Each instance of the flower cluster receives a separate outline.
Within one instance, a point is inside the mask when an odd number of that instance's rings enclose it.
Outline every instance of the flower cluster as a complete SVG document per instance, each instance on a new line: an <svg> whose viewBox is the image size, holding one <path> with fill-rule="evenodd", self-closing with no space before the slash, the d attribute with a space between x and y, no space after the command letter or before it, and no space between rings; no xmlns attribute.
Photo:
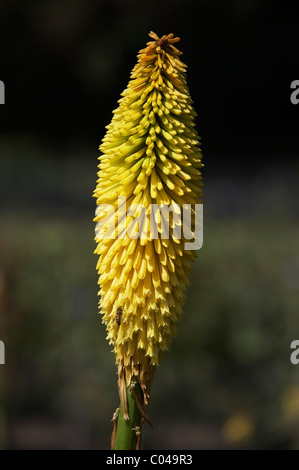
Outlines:
<svg viewBox="0 0 299 470"><path fill-rule="evenodd" d="M176 238L174 231L176 224L175 215L164 209L171 205L180 213L185 203L190 205L193 225L195 214L194 205L201 202L202 184L200 169L202 165L198 134L195 128L195 114L186 81L186 67L180 59L181 52L173 45L180 40L172 34L160 38L151 31L151 40L138 56L138 61L131 74L131 78L122 96L100 147L101 152L97 185L94 195L100 208L107 207L98 211L94 220L98 223L105 218L105 223L96 234L97 247L95 253L99 255L97 266L99 277L100 310L107 328L109 342L113 345L118 366L120 396L125 403L125 389L134 375L138 380L147 404L153 375L164 351L169 349L175 332L175 326L181 314L190 270L190 262L194 260L196 252L184 249L184 236ZM158 225L158 237L152 239L149 227L152 216ZM109 222L112 218L116 223L115 238L102 235L109 232ZM162 224L170 224L169 237L162 237ZM138 204L147 208L145 216L140 219ZM129 206L138 208L126 217L122 217ZM119 196L124 197L124 208L119 205ZM131 236L137 232L143 236ZM159 210L152 209L159 206Z"/></svg>

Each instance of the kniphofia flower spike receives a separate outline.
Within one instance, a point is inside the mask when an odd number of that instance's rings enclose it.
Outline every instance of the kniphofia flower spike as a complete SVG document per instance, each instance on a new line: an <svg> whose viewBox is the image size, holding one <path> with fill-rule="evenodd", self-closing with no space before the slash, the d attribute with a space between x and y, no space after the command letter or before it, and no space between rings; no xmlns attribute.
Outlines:
<svg viewBox="0 0 299 470"><path fill-rule="evenodd" d="M197 252L185 249L185 236L177 238L174 230L182 224L166 208L172 205L176 214L182 214L183 205L191 205L191 220L194 228L195 204L201 203L202 188L200 139L195 128L195 114L186 81L186 67L180 59L181 53L174 45L181 39L171 34L160 38L152 32L147 47L139 52L138 61L131 74L131 78L122 96L100 147L101 152L97 186L94 194L99 208L95 220L98 224L96 234L98 261L100 309L108 333L107 338L114 348L118 369L120 397L123 403L125 419L129 418L126 407L126 388L134 376L143 390L144 405L148 403L151 385L155 370L164 351L169 350L181 314L190 272L190 264L195 258ZM153 238L149 227L154 218L158 228L158 237ZM169 237L164 237L162 227L165 223L170 225ZM145 207L145 213L138 209L126 213L135 204ZM115 221L115 232L112 238L111 223ZM131 236L138 231L139 236Z"/></svg>

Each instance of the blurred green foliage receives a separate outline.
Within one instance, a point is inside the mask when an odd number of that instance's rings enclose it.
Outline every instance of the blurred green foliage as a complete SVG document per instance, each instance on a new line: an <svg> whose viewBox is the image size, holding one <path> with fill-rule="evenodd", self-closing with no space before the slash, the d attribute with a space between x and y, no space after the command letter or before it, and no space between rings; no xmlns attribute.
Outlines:
<svg viewBox="0 0 299 470"><path fill-rule="evenodd" d="M285 182L265 176L257 180L248 201L239 201L240 207L220 208L221 199L229 197L219 182L206 178L206 203L204 207L204 243L194 266L185 309L172 350L165 355L154 380L149 413L156 426L155 431L144 427L144 448L190 449L196 448L294 448L299 445L299 392L298 369L290 363L290 342L299 336L298 315L299 293L299 256L298 252L299 222L290 208ZM55 448L109 448L112 414L118 404L116 367L111 349L105 339L105 330L97 311L97 287L93 235L93 220L94 203L91 196L96 178L96 161L89 159L38 160L34 157L21 160L14 158L2 161L2 198L0 218L0 337L6 344L6 366L1 366L0 447L24 449ZM240 182L231 178L227 186L240 192Z"/></svg>

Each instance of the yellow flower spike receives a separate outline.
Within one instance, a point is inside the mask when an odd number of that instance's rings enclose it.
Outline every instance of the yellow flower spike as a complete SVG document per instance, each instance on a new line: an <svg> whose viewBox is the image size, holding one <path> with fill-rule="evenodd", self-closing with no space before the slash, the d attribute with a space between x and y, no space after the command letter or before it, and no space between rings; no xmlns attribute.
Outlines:
<svg viewBox="0 0 299 470"><path fill-rule="evenodd" d="M98 226L95 239L97 243L96 253L100 256L97 265L100 289L100 310L108 333L107 337L113 345L118 367L119 388L125 419L128 419L127 406L127 387L133 378L138 381L142 390L144 405L148 403L152 380L163 351L169 350L177 321L181 315L191 263L195 258L195 252L185 249L186 236L192 235L190 228L178 239L174 232L179 226L182 235L183 223L176 221L175 214L182 215L183 204L191 204L192 224L195 216L194 205L201 203L202 186L200 169L202 165L199 144L200 139L195 128L195 114L186 81L186 66L180 59L181 52L173 45L180 40L171 33L160 38L152 31L147 46L138 53L138 61L131 74L131 78L119 101L119 106L113 113L113 117L100 147L101 152L97 185L94 195L97 199L97 205L109 204L107 209L99 211L94 219ZM171 206L174 211L170 217L164 205ZM152 220L156 225L156 236L151 231ZM115 238L111 237L113 230L113 222L115 222ZM168 223L169 239L164 234ZM141 204L146 208L143 213L137 204ZM119 203L119 196L126 198L124 202ZM132 203L134 207L125 216Z"/></svg>

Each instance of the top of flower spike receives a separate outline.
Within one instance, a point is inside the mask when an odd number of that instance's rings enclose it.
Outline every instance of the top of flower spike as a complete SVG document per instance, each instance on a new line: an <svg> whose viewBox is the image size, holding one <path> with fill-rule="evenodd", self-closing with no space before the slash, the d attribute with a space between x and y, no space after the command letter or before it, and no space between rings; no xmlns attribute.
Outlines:
<svg viewBox="0 0 299 470"><path fill-rule="evenodd" d="M180 55L183 53L176 48L172 45L180 41L180 37L174 37L173 32L167 35L163 35L160 39L157 34L152 31L148 35L154 40L148 42L146 48L140 51L140 54L144 54L149 55L155 53L159 54L164 51L169 52L171 51L173 55Z"/></svg>

